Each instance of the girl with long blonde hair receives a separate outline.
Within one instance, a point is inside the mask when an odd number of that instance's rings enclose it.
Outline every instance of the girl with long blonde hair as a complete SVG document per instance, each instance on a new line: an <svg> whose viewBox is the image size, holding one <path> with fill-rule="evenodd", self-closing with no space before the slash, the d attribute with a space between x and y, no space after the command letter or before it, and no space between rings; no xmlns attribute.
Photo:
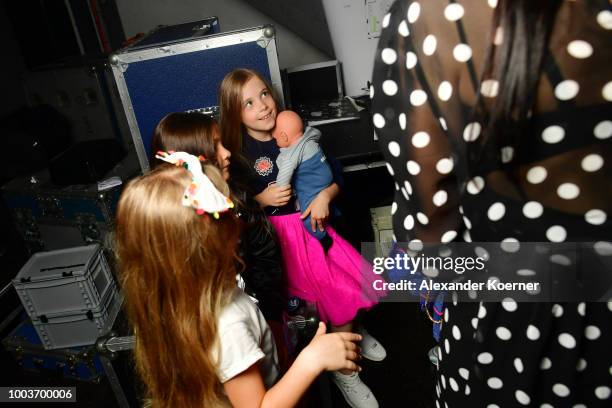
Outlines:
<svg viewBox="0 0 612 408"><path fill-rule="evenodd" d="M126 298L127 313L136 333L136 355L137 368L148 390L148 396L155 407L215 407L230 404L237 407L293 407L310 384L322 371L342 369L359 370L355 362L358 350L354 342L360 340L360 336L349 333L324 334L326 327L322 324L313 340L302 352L280 381L274 340L262 314L246 294L236 288L236 250L241 229L239 218L230 210L229 190L216 167L207 164L201 165L197 158L183 152L160 155L163 160L178 165L161 167L130 182L123 193L118 206L116 236L121 282Z"/></svg>
<svg viewBox="0 0 612 408"><path fill-rule="evenodd" d="M281 369L287 369L288 360L281 320L286 301L282 286L282 272L280 252L276 244L277 238L262 209L247 191L247 187L241 184L239 179L230 178L229 166L235 160L222 142L218 123L211 117L197 112L172 112L163 117L154 130L150 151L154 154L159 151L183 151L196 156L204 156L221 171L224 179L230 186L232 198L236 207L236 212L243 223L238 252L240 257L238 285L248 294L257 300L259 308L262 312L273 332L279 355ZM153 156L150 162L152 169L164 163Z"/></svg>

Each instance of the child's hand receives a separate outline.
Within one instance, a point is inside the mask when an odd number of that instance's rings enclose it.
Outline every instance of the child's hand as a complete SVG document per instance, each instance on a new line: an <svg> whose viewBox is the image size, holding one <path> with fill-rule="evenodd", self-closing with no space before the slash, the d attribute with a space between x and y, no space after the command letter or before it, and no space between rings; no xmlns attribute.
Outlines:
<svg viewBox="0 0 612 408"><path fill-rule="evenodd" d="M291 197L292 190L290 185L282 186L278 186L275 184L271 184L264 190L253 198L263 207L270 206L279 207L284 205L288 203Z"/></svg>
<svg viewBox="0 0 612 408"><path fill-rule="evenodd" d="M317 228L321 231L325 231L325 222L329 215L329 210L330 198L326 191L322 190L312 201L308 207L304 210L301 216L301 219L306 219L310 214L311 218L310 220L312 231L316 233Z"/></svg>
<svg viewBox="0 0 612 408"><path fill-rule="evenodd" d="M326 334L326 328L325 323L321 322L317 331L314 337L306 348L302 351L298 357L303 359L305 363L314 370L319 372L325 370L329 371L344 370L360 371L362 369L354 362L360 358L358 346L354 343L361 340L361 336L357 334L347 332Z"/></svg>

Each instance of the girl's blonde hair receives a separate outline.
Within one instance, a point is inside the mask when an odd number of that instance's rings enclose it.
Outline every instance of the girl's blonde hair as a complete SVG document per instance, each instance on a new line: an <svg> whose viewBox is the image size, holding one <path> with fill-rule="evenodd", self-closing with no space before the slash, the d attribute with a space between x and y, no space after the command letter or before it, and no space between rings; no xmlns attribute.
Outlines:
<svg viewBox="0 0 612 408"><path fill-rule="evenodd" d="M219 88L220 122L221 133L223 138L223 144L231 153L235 157L241 154L242 146L242 134L246 131L242 122L242 90L244 85L255 76L264 83L270 92L277 106L277 110L280 108L277 96L267 80L259 73L253 70L243 68L239 68L232 71L225 76Z"/></svg>
<svg viewBox="0 0 612 408"><path fill-rule="evenodd" d="M236 286L235 275L236 250L240 229L239 220L230 212L223 213L218 220L206 215L197 215L195 211L181 204L182 195L191 181L191 174L182 167L162 166L130 182L120 198L117 215L116 248L120 269L120 278L126 298L126 311L136 333L136 346L135 353L137 368L148 390L153 407L214 407L225 405L220 383L216 375L217 319L222 307L229 302ZM202 168L221 192L228 193L228 188L215 166L206 165Z"/></svg>

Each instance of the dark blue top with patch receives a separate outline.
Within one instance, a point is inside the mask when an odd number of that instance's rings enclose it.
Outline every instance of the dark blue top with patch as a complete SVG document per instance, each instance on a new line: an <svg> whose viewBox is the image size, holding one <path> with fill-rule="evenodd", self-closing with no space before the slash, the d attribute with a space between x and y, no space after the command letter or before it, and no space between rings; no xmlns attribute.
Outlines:
<svg viewBox="0 0 612 408"><path fill-rule="evenodd" d="M276 182L278 171L276 164L277 157L280 152L275 140L265 141L259 141L247 135L243 135L243 153L249 163L251 171L250 178L250 187L255 195L260 193L271 184ZM286 205L281 207L277 207L269 206L264 209L267 215L284 215L296 212L295 198L293 196Z"/></svg>
<svg viewBox="0 0 612 408"><path fill-rule="evenodd" d="M259 194L272 183L276 181L278 170L276 163L280 150L274 139L263 142L244 134L242 138L242 148L243 154L249 163L251 171L249 183L249 186L255 195ZM294 196L286 205L281 207L266 207L265 211L267 215L285 215L297 212ZM328 162L332 170L334 182L342 188L342 170L338 161L327 155Z"/></svg>

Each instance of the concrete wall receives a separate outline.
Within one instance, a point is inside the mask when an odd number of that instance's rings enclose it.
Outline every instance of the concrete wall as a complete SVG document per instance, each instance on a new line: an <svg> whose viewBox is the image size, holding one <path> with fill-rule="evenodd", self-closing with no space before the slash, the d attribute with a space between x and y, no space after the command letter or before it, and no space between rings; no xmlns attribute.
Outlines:
<svg viewBox="0 0 612 408"><path fill-rule="evenodd" d="M271 18L276 21L282 21L285 26L288 27L300 37L326 54L330 56L330 60L335 59L335 55L326 18L324 9L322 4L322 0L242 0Z"/></svg>
<svg viewBox="0 0 612 408"><path fill-rule="evenodd" d="M381 20L391 4L391 0L363 1L365 0L322 0L328 25L330 30L334 49L337 59L342 62L346 91L348 95L359 95L367 93L366 88L367 81L371 81L375 53L378 42L378 35L373 35L371 14L367 12L369 6L377 17L375 24L379 29Z"/></svg>
<svg viewBox="0 0 612 408"><path fill-rule="evenodd" d="M125 33L128 38L140 32L146 32L160 24L169 25L196 20L211 16L218 16L222 32L268 24L273 24L277 31L277 45L280 67L284 68L328 60L331 58L299 37L281 24L260 12L244 1L238 0L116 0Z"/></svg>

